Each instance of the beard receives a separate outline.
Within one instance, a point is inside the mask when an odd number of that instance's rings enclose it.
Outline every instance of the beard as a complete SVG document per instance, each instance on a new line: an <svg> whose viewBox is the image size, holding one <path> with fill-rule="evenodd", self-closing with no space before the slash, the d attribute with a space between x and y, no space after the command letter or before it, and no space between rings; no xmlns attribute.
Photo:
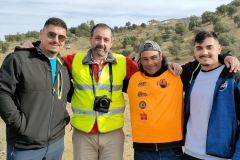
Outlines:
<svg viewBox="0 0 240 160"><path fill-rule="evenodd" d="M98 45L91 50L96 54L101 57L105 56L108 52L108 50L106 49L107 48L101 45ZM102 51L97 49L105 49Z"/></svg>
<svg viewBox="0 0 240 160"><path fill-rule="evenodd" d="M49 53L53 55L57 54L58 52L52 50L48 50ZM55 42L50 42L50 45L56 45L60 46L60 44L54 41Z"/></svg>
<svg viewBox="0 0 240 160"><path fill-rule="evenodd" d="M55 51L48 50L49 53L53 55L57 54L59 52L53 52Z"/></svg>
<svg viewBox="0 0 240 160"><path fill-rule="evenodd" d="M205 63L201 63L201 66L210 66L210 64Z"/></svg>

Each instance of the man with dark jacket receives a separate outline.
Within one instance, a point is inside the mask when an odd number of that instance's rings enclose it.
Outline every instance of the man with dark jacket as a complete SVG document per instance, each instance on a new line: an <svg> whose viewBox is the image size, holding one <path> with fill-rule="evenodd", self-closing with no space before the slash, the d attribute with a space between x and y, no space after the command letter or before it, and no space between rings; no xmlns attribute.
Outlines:
<svg viewBox="0 0 240 160"><path fill-rule="evenodd" d="M66 109L67 97L70 87L70 80L67 66L60 58L59 50L64 46L66 37L67 27L64 21L58 18L49 18L40 32L39 37L42 40L32 48L22 48L16 47L14 52L8 55L3 62L0 71L0 115L6 124L7 154L7 160L28 160L43 159L50 160L54 159L58 160L62 158L62 154L64 149L64 141L63 137L65 133L65 127L69 122L70 119Z"/></svg>
<svg viewBox="0 0 240 160"><path fill-rule="evenodd" d="M219 43L217 35L213 32L209 31L201 31L196 36L194 40L195 43L194 48L194 54L200 65L193 71L191 73L191 80L189 81L189 85L186 90L185 113L185 146L184 144L185 149L184 160L198 160L202 159L207 160L221 160L226 159L240 160L240 154L239 126L240 116L240 72L230 73L226 66L219 63L218 56L221 51L221 46Z"/></svg>

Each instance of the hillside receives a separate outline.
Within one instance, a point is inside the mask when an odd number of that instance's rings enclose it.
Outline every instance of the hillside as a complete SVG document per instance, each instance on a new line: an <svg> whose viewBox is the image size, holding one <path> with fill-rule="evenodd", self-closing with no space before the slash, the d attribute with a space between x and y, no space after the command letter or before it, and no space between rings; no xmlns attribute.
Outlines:
<svg viewBox="0 0 240 160"><path fill-rule="evenodd" d="M193 59L192 50L192 48L190 48L190 44L195 34L194 31L190 31L188 30L181 36L184 40L182 44L183 48L178 54L177 57L178 60L176 60L176 56L174 56L169 52L168 47L173 45L171 39L176 36L175 29L177 23L186 23L186 28L188 28L190 18L184 18L176 20L170 21L167 23L162 23L151 25L146 25L146 27L137 26L135 29L130 28L126 26L125 27L121 27L116 31L114 28L114 36L115 40L111 51L118 53L122 53L124 50L128 52L129 56L134 56L139 57L136 51L135 46L139 46L139 44L148 39L153 40L157 38L162 39L160 45L164 54L168 60L180 63L185 63L185 62ZM80 52L86 52L90 46L88 36L84 36L78 37L71 33L66 42L66 43L71 46L71 49L64 49L60 52L63 55ZM225 17L221 17L221 22L228 26L230 30L226 33L229 35L233 35L236 41L236 44L240 44L240 31L236 24L234 23L233 19L227 16L223 16ZM9 42L10 47L7 52L3 54L0 47L0 64L6 54L13 51L15 46L20 45L27 40L36 41L37 39L29 38L19 42ZM207 30L213 30L213 23L206 23L201 25L199 28ZM136 41L136 42L128 44L124 49L123 42L126 39L130 39L133 37ZM233 15L240 15L240 8L238 11ZM164 35L168 35L168 39L163 39ZM233 53L237 56L239 56L239 53ZM162 26L162 30L158 29ZM168 31L165 29L168 28ZM223 33L219 33L219 35Z"/></svg>

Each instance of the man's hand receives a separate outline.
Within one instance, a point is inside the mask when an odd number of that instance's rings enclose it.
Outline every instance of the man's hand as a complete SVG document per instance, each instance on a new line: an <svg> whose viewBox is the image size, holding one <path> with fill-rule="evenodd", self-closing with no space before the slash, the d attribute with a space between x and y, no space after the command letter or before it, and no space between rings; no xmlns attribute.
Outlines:
<svg viewBox="0 0 240 160"><path fill-rule="evenodd" d="M182 72L182 68L178 63L174 63L168 62L168 70L176 76L179 76Z"/></svg>
<svg viewBox="0 0 240 160"><path fill-rule="evenodd" d="M226 56L224 59L224 63L228 69L229 68L231 69L228 71L233 72L238 72L236 71L240 70L240 64L239 60L235 57L231 56Z"/></svg>
<svg viewBox="0 0 240 160"><path fill-rule="evenodd" d="M24 42L24 44L20 47L23 48L30 48L34 47L31 41L28 41Z"/></svg>

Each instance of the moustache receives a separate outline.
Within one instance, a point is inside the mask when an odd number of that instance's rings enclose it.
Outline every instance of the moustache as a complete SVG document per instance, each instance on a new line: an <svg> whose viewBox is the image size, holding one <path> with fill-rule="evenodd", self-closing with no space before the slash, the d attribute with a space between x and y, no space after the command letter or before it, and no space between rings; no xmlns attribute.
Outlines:
<svg viewBox="0 0 240 160"><path fill-rule="evenodd" d="M212 56L208 55L203 55L199 56L199 58L210 58Z"/></svg>
<svg viewBox="0 0 240 160"><path fill-rule="evenodd" d="M56 45L60 46L60 43L59 43L55 41L48 43L51 45Z"/></svg>
<svg viewBox="0 0 240 160"><path fill-rule="evenodd" d="M96 49L104 49L105 51L106 47L99 45L94 48Z"/></svg>

